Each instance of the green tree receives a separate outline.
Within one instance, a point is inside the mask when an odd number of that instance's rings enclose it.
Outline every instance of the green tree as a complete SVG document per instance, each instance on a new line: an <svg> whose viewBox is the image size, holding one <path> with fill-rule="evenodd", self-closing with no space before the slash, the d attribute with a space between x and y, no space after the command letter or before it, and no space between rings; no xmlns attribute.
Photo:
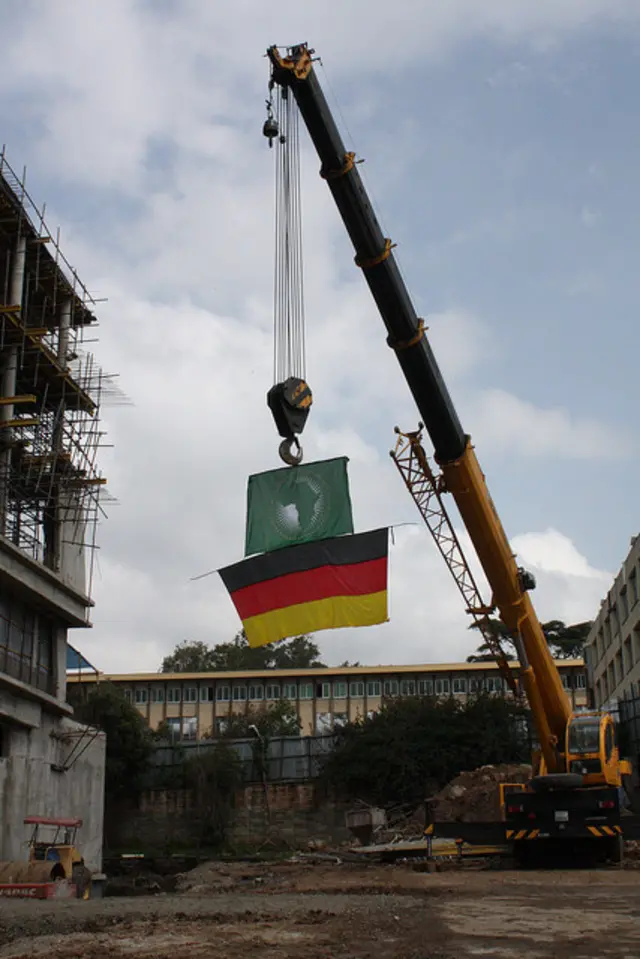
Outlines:
<svg viewBox="0 0 640 959"><path fill-rule="evenodd" d="M525 710L511 700L482 694L463 704L454 699L412 698L393 700L370 718L346 725L337 731L337 748L328 756L323 769L324 782L340 796L352 800L359 799L376 804L418 803L438 790L464 769L473 769L485 764L530 761L530 747Z"/></svg>
<svg viewBox="0 0 640 959"><path fill-rule="evenodd" d="M563 621L553 620L541 624L550 648L555 658L561 659L584 658L584 647L593 623L588 621L570 625L566 625Z"/></svg>
<svg viewBox="0 0 640 959"><path fill-rule="evenodd" d="M541 624L550 649L554 657L560 659L580 658L584 656L584 646L592 625L591 620L567 626L563 621L552 620ZM515 659L516 650L507 628L500 620L494 617L489 617L487 621L488 627L501 644L510 659ZM489 650L487 644L483 643L477 649L475 653L467 657L467 662L478 662L493 661L494 657ZM469 628L474 629L480 629L478 622L474 622Z"/></svg>
<svg viewBox="0 0 640 959"><path fill-rule="evenodd" d="M248 713L240 715L230 715L226 721L223 736L226 739L254 738L256 729L262 739L268 739L286 736L296 736L300 734L301 724L294 704L287 700L280 700L273 703L255 705L250 703Z"/></svg>
<svg viewBox="0 0 640 959"><path fill-rule="evenodd" d="M177 644L172 654L164 657L160 671L165 673L180 672L206 672L215 670L213 656L214 650L203 642L186 640Z"/></svg>
<svg viewBox="0 0 640 959"><path fill-rule="evenodd" d="M264 670L274 668L289 668L293 669L316 668L324 665L319 659L319 648L312 638L304 635L257 648L250 647L244 631L240 630L232 641L211 647L202 642L191 642L185 641L177 645L173 653L163 659L161 672L208 672L242 670Z"/></svg>
<svg viewBox="0 0 640 959"><path fill-rule="evenodd" d="M74 718L82 723L102 729L107 736L105 783L105 796L107 801L133 795L139 791L142 778L149 767L153 744L153 734L137 709L126 701L122 692L111 683L102 682L89 691L85 698L81 698L84 691L80 684L68 688L74 711Z"/></svg>
<svg viewBox="0 0 640 959"><path fill-rule="evenodd" d="M235 794L242 781L242 765L237 756L227 743L219 742L213 747L187 760L185 767L185 785L191 790L194 816L192 826L196 830L199 846L206 846L218 849L224 845L227 838L227 831L234 804Z"/></svg>
<svg viewBox="0 0 640 959"><path fill-rule="evenodd" d="M515 659L515 645L510 637L509 630L501 620L495 617L489 617L482 623L482 628L487 628L494 638L499 641L509 660ZM467 657L467 662L492 662L495 658L491 652L486 642L483 642L477 649L475 653ZM481 625L478 621L474 621L468 628L479 630Z"/></svg>

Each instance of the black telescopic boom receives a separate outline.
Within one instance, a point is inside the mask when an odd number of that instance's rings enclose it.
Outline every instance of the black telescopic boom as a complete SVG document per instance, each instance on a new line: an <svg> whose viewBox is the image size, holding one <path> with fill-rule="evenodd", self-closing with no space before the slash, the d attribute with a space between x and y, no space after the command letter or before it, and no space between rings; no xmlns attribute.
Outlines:
<svg viewBox="0 0 640 959"><path fill-rule="evenodd" d="M433 445L437 461L443 463L457 460L464 452L467 440L420 320L417 315L391 250L391 241L385 238L367 195L352 154L347 152L311 63L311 53L306 46L292 47L288 57L282 57L275 46L267 51L272 64L272 81L291 89L321 161L321 174L327 181L356 253L355 262L361 267L388 332L388 343L395 351Z"/></svg>

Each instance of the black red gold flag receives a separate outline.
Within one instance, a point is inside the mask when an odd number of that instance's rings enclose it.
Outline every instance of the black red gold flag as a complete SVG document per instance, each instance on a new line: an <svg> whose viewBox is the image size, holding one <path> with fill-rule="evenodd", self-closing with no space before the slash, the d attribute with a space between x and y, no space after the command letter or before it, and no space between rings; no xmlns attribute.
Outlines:
<svg viewBox="0 0 640 959"><path fill-rule="evenodd" d="M253 557L219 570L220 575L242 621L250 647L257 647L286 638L328 629L371 625L388 621L387 583L388 575L388 528L358 534L346 535L280 549Z"/></svg>

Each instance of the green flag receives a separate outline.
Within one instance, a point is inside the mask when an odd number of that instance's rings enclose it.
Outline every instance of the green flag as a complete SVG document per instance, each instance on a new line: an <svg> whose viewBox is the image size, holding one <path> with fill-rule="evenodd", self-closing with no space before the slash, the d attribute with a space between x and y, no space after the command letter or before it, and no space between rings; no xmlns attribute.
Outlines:
<svg viewBox="0 0 640 959"><path fill-rule="evenodd" d="M347 473L347 457L342 457L293 467L287 467L250 476L248 482L245 556L299 544L353 533L353 523Z"/></svg>

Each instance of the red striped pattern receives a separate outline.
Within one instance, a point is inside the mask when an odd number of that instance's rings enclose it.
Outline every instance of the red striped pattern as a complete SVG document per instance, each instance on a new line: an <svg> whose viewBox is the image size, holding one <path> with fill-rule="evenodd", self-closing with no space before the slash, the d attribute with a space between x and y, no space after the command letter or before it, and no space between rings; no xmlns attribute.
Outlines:
<svg viewBox="0 0 640 959"><path fill-rule="evenodd" d="M239 589L232 593L233 602L242 620L278 609L337 596L354 596L380 592L387 589L387 557L359 563L319 567L314 569L292 573Z"/></svg>

